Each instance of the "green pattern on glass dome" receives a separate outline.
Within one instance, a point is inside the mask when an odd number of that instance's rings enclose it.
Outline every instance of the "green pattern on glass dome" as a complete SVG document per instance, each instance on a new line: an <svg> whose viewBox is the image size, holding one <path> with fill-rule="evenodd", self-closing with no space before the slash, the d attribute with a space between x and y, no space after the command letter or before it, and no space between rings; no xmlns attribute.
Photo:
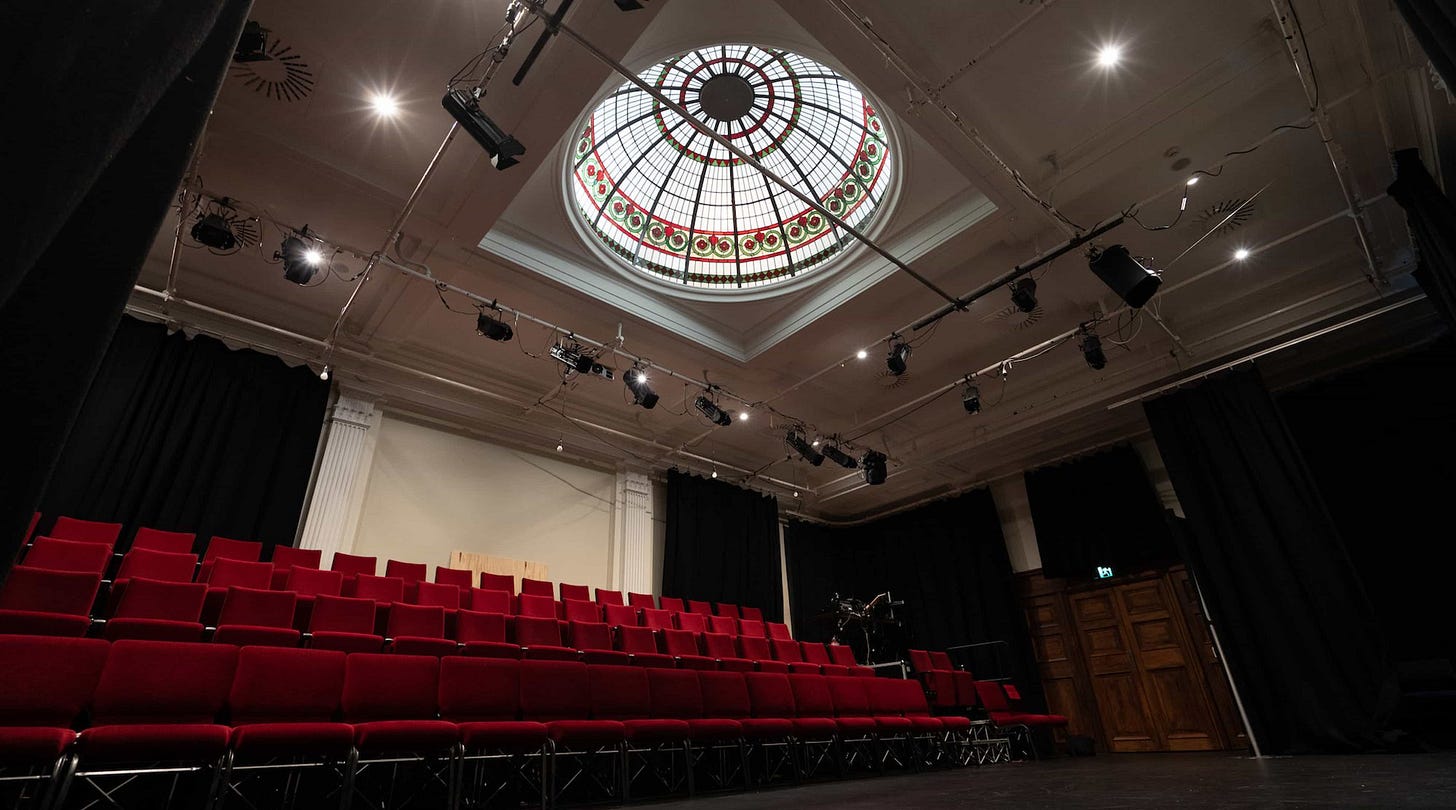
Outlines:
<svg viewBox="0 0 1456 810"><path fill-rule="evenodd" d="M571 168L576 212L610 251L643 274L692 287L727 289L762 287L789 279L836 256L854 240L847 233L629 82L602 100L577 137ZM883 122L857 86L827 66L791 52L746 45L725 45L700 49L665 60L639 74L647 82L853 227L862 228L883 202L891 156Z"/></svg>

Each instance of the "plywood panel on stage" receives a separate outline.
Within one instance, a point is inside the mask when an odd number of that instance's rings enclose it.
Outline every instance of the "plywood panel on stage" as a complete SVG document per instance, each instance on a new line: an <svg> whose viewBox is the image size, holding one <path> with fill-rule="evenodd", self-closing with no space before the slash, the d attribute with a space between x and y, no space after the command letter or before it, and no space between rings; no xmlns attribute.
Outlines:
<svg viewBox="0 0 1456 810"><path fill-rule="evenodd" d="M549 581L549 568L546 564L534 561L519 560L484 554L454 550L451 554L450 568L467 569L473 571L472 582L479 584L479 574L483 572L514 576L516 593L520 592L521 579L525 577Z"/></svg>

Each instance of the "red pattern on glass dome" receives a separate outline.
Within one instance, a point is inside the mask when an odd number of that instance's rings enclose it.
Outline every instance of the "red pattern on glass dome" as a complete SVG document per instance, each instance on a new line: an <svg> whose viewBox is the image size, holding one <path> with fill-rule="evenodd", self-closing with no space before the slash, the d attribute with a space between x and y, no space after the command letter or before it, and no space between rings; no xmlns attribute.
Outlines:
<svg viewBox="0 0 1456 810"><path fill-rule="evenodd" d="M837 255L853 241L828 219L770 181L630 83L606 97L589 118L576 142L571 166L576 211L606 247L640 272L690 286L716 288L761 286L786 280ZM705 48L668 59L640 75L775 171L855 227L862 227L881 205L890 154L881 119L859 89L826 66L790 52L740 45ZM694 100L700 83L724 72L736 73L754 89L752 108L732 122L710 118Z"/></svg>

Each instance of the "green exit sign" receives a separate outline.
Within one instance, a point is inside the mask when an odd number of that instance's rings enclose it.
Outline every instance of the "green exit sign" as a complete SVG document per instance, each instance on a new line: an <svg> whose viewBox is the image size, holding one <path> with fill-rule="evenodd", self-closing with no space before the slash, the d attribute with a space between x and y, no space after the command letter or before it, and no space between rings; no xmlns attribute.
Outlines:
<svg viewBox="0 0 1456 810"><path fill-rule="evenodd" d="M1109 566L1103 566L1099 565L1096 569L1097 573L1097 578L1102 579L1112 578L1114 575L1113 567Z"/></svg>

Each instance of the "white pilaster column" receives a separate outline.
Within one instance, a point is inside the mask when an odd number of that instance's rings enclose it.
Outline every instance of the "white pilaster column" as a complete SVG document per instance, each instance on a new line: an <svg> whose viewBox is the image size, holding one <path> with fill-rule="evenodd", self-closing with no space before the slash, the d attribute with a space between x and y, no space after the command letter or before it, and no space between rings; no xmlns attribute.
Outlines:
<svg viewBox="0 0 1456 810"><path fill-rule="evenodd" d="M1021 572L1039 569L1042 565L1023 474L1019 473L990 483L990 488L1001 525L1013 572Z"/></svg>
<svg viewBox="0 0 1456 810"><path fill-rule="evenodd" d="M1179 517L1183 517L1183 511L1156 443L1151 437L1144 437L1134 442L1133 447L1139 454L1144 464L1150 481L1153 485L1164 508L1170 509Z"/></svg>
<svg viewBox="0 0 1456 810"><path fill-rule="evenodd" d="M331 410L324 448L308 507L299 547L323 549L323 566L328 566L334 552L352 550L353 532L359 506L358 489L364 486L374 445L369 433L378 420L374 403L341 393Z"/></svg>
<svg viewBox="0 0 1456 810"><path fill-rule="evenodd" d="M616 531L618 558L616 586L624 591L651 593L653 588L653 527L652 482L646 473L630 470L619 470L616 479Z"/></svg>

